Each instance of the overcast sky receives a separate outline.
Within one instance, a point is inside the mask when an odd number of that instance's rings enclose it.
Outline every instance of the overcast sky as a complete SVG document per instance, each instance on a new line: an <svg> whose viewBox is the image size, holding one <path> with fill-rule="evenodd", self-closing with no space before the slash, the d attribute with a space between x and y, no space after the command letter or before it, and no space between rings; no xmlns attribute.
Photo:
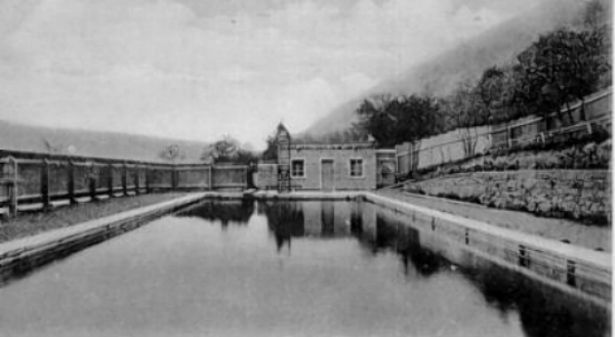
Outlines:
<svg viewBox="0 0 615 337"><path fill-rule="evenodd" d="M380 81L493 26L523 11L537 1L531 0L378 0L293 0L209 0L0 0L0 119L30 124L128 132L178 138L211 141L228 134L262 149L266 137L281 119L293 133L300 131L338 105Z"/></svg>

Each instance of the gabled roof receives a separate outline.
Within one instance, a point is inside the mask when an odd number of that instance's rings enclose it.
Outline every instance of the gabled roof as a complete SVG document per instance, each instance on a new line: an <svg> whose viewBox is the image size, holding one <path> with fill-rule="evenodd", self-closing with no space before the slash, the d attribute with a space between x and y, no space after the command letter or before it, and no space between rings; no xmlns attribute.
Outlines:
<svg viewBox="0 0 615 337"><path fill-rule="evenodd" d="M286 127L280 122L277 127L276 136L276 138L280 136L281 133L285 133L290 139L290 133Z"/></svg>

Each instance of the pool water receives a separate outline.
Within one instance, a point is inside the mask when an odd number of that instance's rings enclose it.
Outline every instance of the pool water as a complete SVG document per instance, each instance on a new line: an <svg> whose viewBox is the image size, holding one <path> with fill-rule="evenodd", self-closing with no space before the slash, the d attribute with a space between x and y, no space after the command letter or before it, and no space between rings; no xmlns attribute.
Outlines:
<svg viewBox="0 0 615 337"><path fill-rule="evenodd" d="M397 215L366 202L305 201L301 202L259 202L244 201L206 201L177 215L166 216L138 229L63 259L0 288L0 335L5 336L601 336L609 334L609 314L603 310L564 296L487 262L474 266L455 266L421 246L421 234L416 230L401 223Z"/></svg>

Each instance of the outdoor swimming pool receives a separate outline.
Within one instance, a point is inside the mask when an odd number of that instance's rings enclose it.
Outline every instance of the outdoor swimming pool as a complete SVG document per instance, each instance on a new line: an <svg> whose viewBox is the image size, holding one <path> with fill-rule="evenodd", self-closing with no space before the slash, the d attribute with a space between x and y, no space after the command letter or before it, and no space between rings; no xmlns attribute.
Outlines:
<svg viewBox="0 0 615 337"><path fill-rule="evenodd" d="M299 201L214 201L208 200L177 215L163 217L136 230L80 252L0 287L0 333L9 336L203 336L315 336L608 336L609 313L588 303L566 297L556 291L485 261L469 266L453 265L424 247L420 231L402 224L398 215L367 202Z"/></svg>

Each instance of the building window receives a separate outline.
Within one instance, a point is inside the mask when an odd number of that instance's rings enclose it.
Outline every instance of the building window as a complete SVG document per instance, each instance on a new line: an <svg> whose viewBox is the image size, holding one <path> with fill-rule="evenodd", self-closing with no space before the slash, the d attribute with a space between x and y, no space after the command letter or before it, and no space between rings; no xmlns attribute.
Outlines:
<svg viewBox="0 0 615 337"><path fill-rule="evenodd" d="M304 160L302 159L293 159L291 162L291 176L294 177L303 177L305 176L304 165Z"/></svg>
<svg viewBox="0 0 615 337"><path fill-rule="evenodd" d="M363 159L350 159L350 176L353 177L362 177L363 175Z"/></svg>

